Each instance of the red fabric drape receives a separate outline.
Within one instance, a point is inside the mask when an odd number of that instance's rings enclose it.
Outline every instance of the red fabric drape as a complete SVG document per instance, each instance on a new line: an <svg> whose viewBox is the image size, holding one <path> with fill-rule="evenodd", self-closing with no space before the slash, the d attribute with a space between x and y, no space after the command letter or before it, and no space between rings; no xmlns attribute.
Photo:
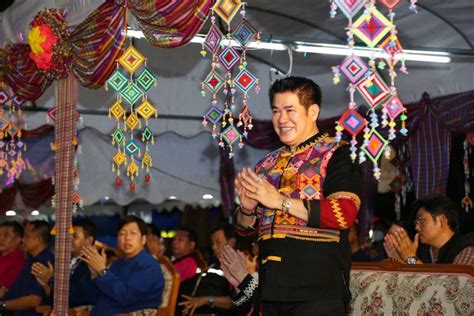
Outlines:
<svg viewBox="0 0 474 316"><path fill-rule="evenodd" d="M0 214L4 215L6 211L12 209L15 198L17 194L20 194L22 200L26 207L33 209L38 208L49 200L54 194L54 187L52 183L51 179L47 179L34 183L22 184L24 183L16 183L12 186L4 189L3 190L0 195Z"/></svg>

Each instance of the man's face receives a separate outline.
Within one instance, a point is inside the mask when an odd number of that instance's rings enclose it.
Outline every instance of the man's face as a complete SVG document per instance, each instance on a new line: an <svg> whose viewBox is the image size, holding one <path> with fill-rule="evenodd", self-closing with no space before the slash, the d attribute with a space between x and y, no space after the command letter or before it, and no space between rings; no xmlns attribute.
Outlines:
<svg viewBox="0 0 474 316"><path fill-rule="evenodd" d="M137 223L132 222L123 226L120 230L118 234L118 246L122 253L124 254L125 258L130 258L134 257L140 253L144 248L146 241L146 235L142 235L139 228Z"/></svg>
<svg viewBox="0 0 474 316"><path fill-rule="evenodd" d="M92 245L93 241L92 243L93 238L91 237L85 237L83 227L75 226L74 227L74 233L72 237L71 252L72 256L75 257L79 256L81 251L84 246L88 245Z"/></svg>
<svg viewBox="0 0 474 316"><path fill-rule="evenodd" d="M0 227L0 253L5 254L9 253L19 247L21 243L21 237L14 234L13 229L12 227L5 226L1 226L3 227Z"/></svg>
<svg viewBox="0 0 474 316"><path fill-rule="evenodd" d="M28 225L25 230L23 241L23 247L24 251L30 254L34 254L32 253L42 244L41 239L38 235L33 229L33 227Z"/></svg>
<svg viewBox="0 0 474 316"><path fill-rule="evenodd" d="M441 218L438 216L433 219L432 215L423 208L420 208L417 213L417 216L415 222L416 226L414 227L419 234L420 241L424 243L432 246L435 240L442 232Z"/></svg>
<svg viewBox="0 0 474 316"><path fill-rule="evenodd" d="M189 232L185 231L178 230L172 242L172 251L173 255L175 258L179 258L190 254L194 251L195 247L195 242L194 242L189 239L188 233Z"/></svg>
<svg viewBox="0 0 474 316"><path fill-rule="evenodd" d="M297 94L290 92L285 92L283 93L276 93L273 100L272 109L272 121L275 131L279 137L281 142L288 146L293 150L300 144L310 137L314 135L317 130L315 123L319 113L319 105L312 105L306 110L299 100Z"/></svg>
<svg viewBox="0 0 474 316"><path fill-rule="evenodd" d="M225 235L223 230L219 230L214 232L211 236L211 241L212 249L216 258L219 258L222 253L224 248L229 242Z"/></svg>

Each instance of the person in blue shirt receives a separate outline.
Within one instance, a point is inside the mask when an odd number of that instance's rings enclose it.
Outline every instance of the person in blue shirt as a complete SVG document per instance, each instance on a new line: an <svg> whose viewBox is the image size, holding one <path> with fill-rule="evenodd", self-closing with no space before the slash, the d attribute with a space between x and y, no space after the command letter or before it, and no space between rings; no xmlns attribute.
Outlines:
<svg viewBox="0 0 474 316"><path fill-rule="evenodd" d="M103 249L100 254L93 246L84 246L81 252L81 259L88 264L93 279L100 292L94 308L91 313L92 316L98 315L102 316L115 315L119 313L127 313L147 309L156 309L161 305L164 280L159 262L146 252L145 248L147 231L146 224L136 216L127 216L121 220L118 232L118 247L123 257L115 261L108 270L106 266L106 255Z"/></svg>
<svg viewBox="0 0 474 316"><path fill-rule="evenodd" d="M80 259L81 251L84 246L89 245L94 245L96 236L96 227L91 221L85 220L78 220L73 222L74 232L71 241L71 253L70 274L69 297L69 307L73 307L94 305L98 295L98 290L93 280L91 280L91 274L88 265ZM33 275L44 285L45 289L51 284L54 272L52 266L48 267L38 262L33 265L32 270Z"/></svg>
<svg viewBox="0 0 474 316"><path fill-rule="evenodd" d="M40 313L35 312L35 307L39 306L46 295L45 291L31 272L34 263L39 262L46 266L54 264L54 255L48 247L50 236L50 228L48 223L44 221L32 221L27 225L23 240L23 247L28 256L28 258L18 278L10 289L3 297L4 301L0 301L0 315L5 310L11 311L13 316L41 316Z"/></svg>

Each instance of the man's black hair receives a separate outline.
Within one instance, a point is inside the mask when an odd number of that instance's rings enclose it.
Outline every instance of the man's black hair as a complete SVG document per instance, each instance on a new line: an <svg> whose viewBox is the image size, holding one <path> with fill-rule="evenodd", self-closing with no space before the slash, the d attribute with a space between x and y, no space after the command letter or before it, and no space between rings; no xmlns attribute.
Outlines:
<svg viewBox="0 0 474 316"><path fill-rule="evenodd" d="M278 80L273 83L269 91L269 96L270 106L274 106L273 105L274 98L276 93L281 93L290 92L294 93L298 96L300 103L304 106L306 110L313 104L317 104L321 108L322 95L320 87L313 81L307 78L301 77L287 77Z"/></svg>
<svg viewBox="0 0 474 316"><path fill-rule="evenodd" d="M195 242L197 245L198 238L197 233L193 230L190 228L186 226L176 229L179 231L183 231L187 232L187 233L189 240Z"/></svg>
<svg viewBox="0 0 474 316"><path fill-rule="evenodd" d="M24 236L24 230L23 226L19 223L15 221L8 221L1 224L0 223L0 227L11 227L12 229L13 234L21 238L25 237Z"/></svg>
<svg viewBox="0 0 474 316"><path fill-rule="evenodd" d="M218 231L222 230L223 231L226 238L228 240L232 238L237 238L236 232L234 227L231 225L227 223L222 223L215 225L211 230L211 235Z"/></svg>
<svg viewBox="0 0 474 316"><path fill-rule="evenodd" d="M155 237L161 238L161 230L159 228L152 224L147 224L147 234L157 236Z"/></svg>
<svg viewBox="0 0 474 316"><path fill-rule="evenodd" d="M118 229L118 232L126 225L130 223L136 223L139 229L142 236L147 234L147 226L145 222L140 218L136 216L132 215L128 215L121 219Z"/></svg>
<svg viewBox="0 0 474 316"><path fill-rule="evenodd" d="M50 226L48 222L41 220L36 220L28 223L28 227L32 227L29 229L42 239L45 245L48 245L50 240L51 235L50 234Z"/></svg>
<svg viewBox="0 0 474 316"><path fill-rule="evenodd" d="M453 232L459 232L459 214L457 209L453 202L449 198L445 196L439 195L434 195L432 196L427 196L418 200L414 202L414 209L417 211L422 208L432 215L433 220L435 220L437 216L442 215L446 217L449 226Z"/></svg>
<svg viewBox="0 0 474 316"><path fill-rule="evenodd" d="M83 229L84 235L85 238L89 237L93 237L93 242L95 242L97 234L95 224L89 220L83 219L79 219L74 221L73 222L73 227L80 227Z"/></svg>

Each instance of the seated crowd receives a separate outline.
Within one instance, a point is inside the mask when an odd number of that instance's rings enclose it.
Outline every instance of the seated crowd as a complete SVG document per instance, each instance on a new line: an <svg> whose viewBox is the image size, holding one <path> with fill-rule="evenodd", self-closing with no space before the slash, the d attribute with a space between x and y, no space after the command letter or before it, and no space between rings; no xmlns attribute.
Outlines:
<svg viewBox="0 0 474 316"><path fill-rule="evenodd" d="M74 221L71 248L69 303L70 308L87 308L91 315L114 315L146 310L156 310L162 303L166 274L161 268L163 263L172 264L180 277L179 295L175 315L213 314L218 315L258 315L257 297L258 279L257 266L258 248L255 241L248 248L240 245L241 239L230 224L220 224L212 228L210 233L212 256L205 256L201 253L196 232L187 226L178 229L170 247L171 261L166 255L166 247L158 229L134 216L127 216L121 220L117 233L117 249L111 250L96 241L96 226L88 220ZM474 266L474 243L472 239L458 234L459 223L456 209L447 198L436 196L417 201L415 226L413 230L406 222L394 222L387 230L385 236L377 236L377 242L368 247L361 240L360 228L356 223L349 231L349 241L353 255L351 261L379 261L389 257L409 264L436 263L450 263ZM50 309L41 310L38 306L52 306L54 289L54 255L50 248L50 225L44 221L33 221L26 223L25 228L17 222L11 221L0 224L0 315L49 315Z"/></svg>

